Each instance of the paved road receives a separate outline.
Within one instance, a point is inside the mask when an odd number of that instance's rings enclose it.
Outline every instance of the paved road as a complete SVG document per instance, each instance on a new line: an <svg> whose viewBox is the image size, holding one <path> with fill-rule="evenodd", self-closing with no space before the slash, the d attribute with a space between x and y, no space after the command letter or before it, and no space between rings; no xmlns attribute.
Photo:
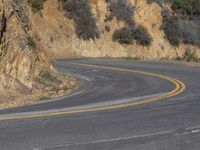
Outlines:
<svg viewBox="0 0 200 150"><path fill-rule="evenodd" d="M187 66L160 62L129 61L119 60L115 61L101 60L80 60L61 60L56 63L56 66L60 72L73 74L79 77L81 83L80 88L75 91L71 95L44 103L0 111L0 150L113 150L199 150L200 144L200 68L190 67ZM152 97L160 97L167 94L175 88L175 84L167 80L145 74L135 73L118 69L98 68L90 66L83 66L72 64L72 62L86 64L93 64L102 66L118 68L130 70L138 70L163 75L180 80L187 86L186 90L178 95L171 97L151 102ZM135 104L146 99L145 104L98 111L95 108L110 108L114 105L120 106L127 103L131 103ZM16 118L9 120L2 119L2 118ZM84 112L82 111L92 109L92 111ZM68 114L62 112L73 112ZM80 112L73 110L81 110Z"/></svg>

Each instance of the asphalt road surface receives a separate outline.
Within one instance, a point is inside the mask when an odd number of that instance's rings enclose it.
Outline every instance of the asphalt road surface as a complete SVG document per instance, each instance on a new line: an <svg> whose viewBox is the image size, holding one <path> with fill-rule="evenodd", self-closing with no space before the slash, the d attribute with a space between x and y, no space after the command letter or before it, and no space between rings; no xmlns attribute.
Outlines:
<svg viewBox="0 0 200 150"><path fill-rule="evenodd" d="M80 81L80 87L70 95L60 98L54 100L50 100L33 105L26 106L10 109L0 111L0 150L200 150L200 68L183 65L160 62L152 62L128 60L72 59L74 60L59 60L56 64L57 69L61 72L77 76Z"/></svg>

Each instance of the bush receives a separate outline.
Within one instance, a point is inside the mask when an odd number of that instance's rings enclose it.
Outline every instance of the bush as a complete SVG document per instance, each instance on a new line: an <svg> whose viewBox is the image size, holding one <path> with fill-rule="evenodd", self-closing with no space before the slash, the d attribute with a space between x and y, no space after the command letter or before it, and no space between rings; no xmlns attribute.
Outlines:
<svg viewBox="0 0 200 150"><path fill-rule="evenodd" d="M128 0L107 0L108 6L109 11L110 9L111 15L111 16L115 16L118 20L125 21L126 24L130 26L134 25L134 22L132 18L134 13L134 7L130 2L129 4Z"/></svg>
<svg viewBox="0 0 200 150"><path fill-rule="evenodd" d="M133 34L135 34L133 36L135 40L136 40L138 44L145 46L147 46L151 45L152 39L152 38L148 32L143 26L139 26L135 31Z"/></svg>
<svg viewBox="0 0 200 150"><path fill-rule="evenodd" d="M167 17L163 19L163 26L162 26L165 33L167 39L170 43L171 45L175 46L179 46L181 41L181 39L180 39L182 34L180 30L180 28L178 22L178 18L175 16L171 17L167 18Z"/></svg>
<svg viewBox="0 0 200 150"><path fill-rule="evenodd" d="M183 43L188 44L194 45L200 47L200 25L194 21L190 20L180 20L180 26L182 33Z"/></svg>
<svg viewBox="0 0 200 150"><path fill-rule="evenodd" d="M170 43L171 45L175 46L179 46L182 41L185 44L189 44L194 45L200 47L200 36L198 31L200 31L200 28L198 24L191 20L183 20L181 19L177 16L172 16L168 17L164 17L163 22L163 26L162 26L167 39Z"/></svg>
<svg viewBox="0 0 200 150"><path fill-rule="evenodd" d="M179 46L180 44L181 43L194 45L200 47L200 33L199 35L200 28L199 24L200 8L200 1L198 0L149 0L145 0L150 4L154 2L155 2L162 6L162 11L163 23L162 27L165 34L166 38L170 43L171 45L175 46ZM163 3L167 3L165 2L173 4L171 6L173 12L163 6Z"/></svg>
<svg viewBox="0 0 200 150"><path fill-rule="evenodd" d="M28 3L30 7L31 7L33 12L36 13L42 9L43 9L44 0L28 0Z"/></svg>
<svg viewBox="0 0 200 150"><path fill-rule="evenodd" d="M109 9L111 13L110 16L113 16L111 17L106 17L108 18L112 18L114 16L119 20L124 21L126 27L123 28L115 31L113 34L113 38L112 38L114 42L118 42L121 44L133 44L135 40L138 44L145 46L147 46L151 44L152 39L150 35L144 27L140 26L137 28L135 28L135 23L133 19L132 18L134 14L134 10L135 10L134 6L126 0L106 0L106 1L108 4L108 9ZM107 20L109 19L105 19Z"/></svg>
<svg viewBox="0 0 200 150"><path fill-rule="evenodd" d="M143 26L139 26L139 27L135 29L133 28L123 28L119 30L116 30L113 34L113 41L116 42L116 41L121 44L133 44L135 40L138 44L145 46L147 46L151 45L152 39L150 35L147 31Z"/></svg>
<svg viewBox="0 0 200 150"><path fill-rule="evenodd" d="M186 15L200 15L200 1L198 0L175 0L172 4L172 8L174 11L179 12Z"/></svg>
<svg viewBox="0 0 200 150"><path fill-rule="evenodd" d="M112 39L115 43L116 41L121 44L133 44L134 40L134 37L132 35L133 30L132 32L131 30L126 28L124 28L114 31Z"/></svg>
<svg viewBox="0 0 200 150"><path fill-rule="evenodd" d="M189 50L191 49L186 49L186 50L183 56L183 60L187 61L188 62L198 62L198 57L197 59L196 52L194 51Z"/></svg>
<svg viewBox="0 0 200 150"><path fill-rule="evenodd" d="M37 49L37 45L33 38L30 36L28 36L27 39L27 44L30 48L35 49Z"/></svg>
<svg viewBox="0 0 200 150"><path fill-rule="evenodd" d="M44 72L43 70L40 74L40 76L44 79L49 81L54 82L54 81L59 82L57 78L50 73L49 71L45 70Z"/></svg>
<svg viewBox="0 0 200 150"><path fill-rule="evenodd" d="M183 56L181 57L177 57L176 60L179 61L194 62L199 62L199 60L196 54L196 51L191 51L191 50L187 48L185 51Z"/></svg>
<svg viewBox="0 0 200 150"><path fill-rule="evenodd" d="M100 35L98 28L96 24L96 20L93 16L92 11L91 13L91 8L88 0L61 0L62 2L63 8L67 15L74 20L75 24L76 33L78 37L79 38L84 40L88 40L92 39L95 40L95 38L99 38L99 33Z"/></svg>
<svg viewBox="0 0 200 150"><path fill-rule="evenodd" d="M188 44L195 45L200 47L200 40L199 42L200 38L200 37L198 38L195 33L189 32L190 31L186 31L184 32L183 33L183 42L184 44Z"/></svg>

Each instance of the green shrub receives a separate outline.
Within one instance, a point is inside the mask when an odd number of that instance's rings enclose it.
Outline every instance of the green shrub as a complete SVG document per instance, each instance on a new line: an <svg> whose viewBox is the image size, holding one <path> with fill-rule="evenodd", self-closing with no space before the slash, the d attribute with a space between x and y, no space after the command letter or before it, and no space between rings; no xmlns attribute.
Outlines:
<svg viewBox="0 0 200 150"><path fill-rule="evenodd" d="M117 42L121 44L133 44L134 40L134 37L132 35L133 30L132 32L131 30L126 28L121 28L123 29L116 30L114 31L112 39L114 42Z"/></svg>
<svg viewBox="0 0 200 150"><path fill-rule="evenodd" d="M197 46L200 48L200 24L199 26L200 21L199 23L192 20L180 20L180 26L182 33L183 43L185 44L189 44Z"/></svg>
<svg viewBox="0 0 200 150"><path fill-rule="evenodd" d="M179 46L181 41L182 31L181 33L180 28L178 22L178 18L175 16L174 16L167 18L166 16L163 20L163 24L162 27L166 36L166 38L170 43L171 45L175 46Z"/></svg>
<svg viewBox="0 0 200 150"><path fill-rule="evenodd" d="M150 35L147 31L143 26L140 26L135 29L133 28L124 28L117 30L113 33L113 38L112 38L115 43L116 41L121 44L133 44L135 40L138 44L145 46L147 46L151 45L152 39Z"/></svg>
<svg viewBox="0 0 200 150"><path fill-rule="evenodd" d="M93 16L90 5L88 0L60 0L62 1L63 9L69 17L73 19L75 23L76 35L77 33L78 38L85 40L89 40L91 39L95 40L95 38L99 38L100 33L96 24L96 18Z"/></svg>
<svg viewBox="0 0 200 150"><path fill-rule="evenodd" d="M200 31L200 28L198 24L191 20L182 20L180 17L176 16L171 16L169 17L163 17L163 23L162 27L165 34L166 38L170 43L171 45L175 46L179 46L180 44L181 43L194 45L200 47L200 36L198 31Z"/></svg>
<svg viewBox="0 0 200 150"><path fill-rule="evenodd" d="M134 7L131 3L128 2L128 0L106 0L106 1L108 5L108 9L111 13L110 17L107 19L106 20L110 19L111 16L111 19L114 15L118 20L125 21L126 25L130 26L130 27L134 25L134 22L132 18L134 13L135 8Z"/></svg>
<svg viewBox="0 0 200 150"><path fill-rule="evenodd" d="M42 9L43 9L44 0L28 0L28 3L30 7L31 7L33 12L36 13Z"/></svg>
<svg viewBox="0 0 200 150"><path fill-rule="evenodd" d="M177 56L175 60L179 61L194 62L199 62L200 59L197 57L196 53L197 52L193 50L193 51L187 48L184 53L182 57L178 56L178 58Z"/></svg>
<svg viewBox="0 0 200 150"><path fill-rule="evenodd" d="M198 0L175 0L172 4L172 8L174 11L179 12L186 15L200 15L200 1Z"/></svg>
<svg viewBox="0 0 200 150"><path fill-rule="evenodd" d="M27 39L27 45L32 49L37 49L37 45L34 39L30 36L28 36Z"/></svg>
<svg viewBox="0 0 200 150"><path fill-rule="evenodd" d="M57 78L50 73L49 71L45 70L46 71L42 71L40 74L41 77L46 80L53 82L56 82L54 81L58 82Z"/></svg>
<svg viewBox="0 0 200 150"><path fill-rule="evenodd" d="M194 51L189 50L191 49L186 49L184 55L183 56L183 60L187 61L188 62L197 62L198 61L198 57L196 56L196 52Z"/></svg>
<svg viewBox="0 0 200 150"><path fill-rule="evenodd" d="M139 44L144 46L148 46L151 45L152 39L152 38L148 32L143 26L139 26L138 29L137 27L134 33L131 33L135 35L132 35L137 42Z"/></svg>

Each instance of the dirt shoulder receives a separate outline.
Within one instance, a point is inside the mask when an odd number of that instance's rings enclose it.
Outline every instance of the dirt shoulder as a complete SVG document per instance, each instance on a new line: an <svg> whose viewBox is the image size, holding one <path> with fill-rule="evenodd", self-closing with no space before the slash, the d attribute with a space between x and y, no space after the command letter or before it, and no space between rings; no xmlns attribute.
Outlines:
<svg viewBox="0 0 200 150"><path fill-rule="evenodd" d="M65 76L57 74L54 75L50 74L44 72L44 74L42 74L38 77L35 79L35 83L34 88L30 89L26 88L17 89L15 90L11 89L7 89L3 91L0 91L0 109L4 109L33 104L35 104L41 101L45 101L46 100L55 98L70 94L73 90L77 89L78 85L78 79L74 77L69 76Z"/></svg>

